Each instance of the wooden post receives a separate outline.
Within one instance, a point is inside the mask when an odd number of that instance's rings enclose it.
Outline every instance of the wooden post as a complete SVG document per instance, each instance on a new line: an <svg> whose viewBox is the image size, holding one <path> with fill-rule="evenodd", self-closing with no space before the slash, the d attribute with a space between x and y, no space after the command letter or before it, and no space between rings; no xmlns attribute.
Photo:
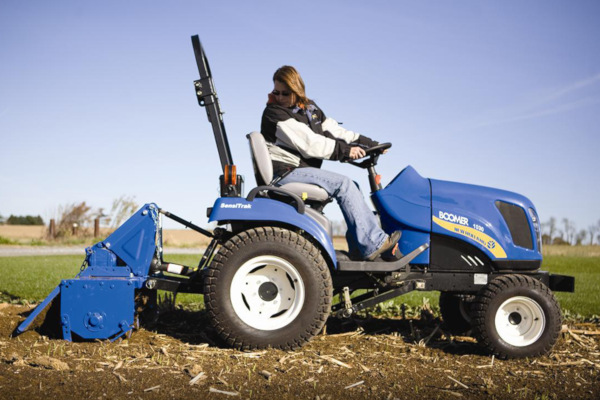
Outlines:
<svg viewBox="0 0 600 400"><path fill-rule="evenodd" d="M51 219L50 221L49 228L49 236L52 240L53 239L56 237L56 226L55 219Z"/></svg>
<svg viewBox="0 0 600 400"><path fill-rule="evenodd" d="M94 238L96 238L100 237L100 218L96 218L94 221Z"/></svg>

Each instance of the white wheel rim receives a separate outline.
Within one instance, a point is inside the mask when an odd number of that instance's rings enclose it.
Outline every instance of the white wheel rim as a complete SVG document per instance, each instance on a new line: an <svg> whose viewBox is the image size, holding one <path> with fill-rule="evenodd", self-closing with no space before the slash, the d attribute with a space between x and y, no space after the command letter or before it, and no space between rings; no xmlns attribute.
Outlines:
<svg viewBox="0 0 600 400"><path fill-rule="evenodd" d="M518 347L524 347L536 342L540 338L544 331L546 322L543 310L539 304L534 300L528 297L517 296L506 300L499 308L496 314L495 321L495 326L500 338L509 344Z"/></svg>
<svg viewBox="0 0 600 400"><path fill-rule="evenodd" d="M251 259L242 265L234 275L230 290L230 297L233 308L238 317L246 324L256 329L269 331L279 329L288 325L298 316L304 303L306 294L302 278L296 268L289 262L279 257L273 256L260 256Z"/></svg>

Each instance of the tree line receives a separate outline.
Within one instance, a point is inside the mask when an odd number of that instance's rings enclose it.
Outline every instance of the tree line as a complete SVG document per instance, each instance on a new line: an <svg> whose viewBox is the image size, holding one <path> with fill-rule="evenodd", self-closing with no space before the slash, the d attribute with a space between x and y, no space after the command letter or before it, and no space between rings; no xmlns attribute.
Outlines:
<svg viewBox="0 0 600 400"><path fill-rule="evenodd" d="M45 225L44 221L40 215L35 216L29 215L21 216L11 215L6 219L0 214L0 224L13 225Z"/></svg>
<svg viewBox="0 0 600 400"><path fill-rule="evenodd" d="M115 229L119 226L137 210L139 206L133 197L121 196L113 201L110 210L105 210L104 208L94 209L84 201L60 206L51 218L50 222L51 238L57 238L73 236L90 236L95 219L103 226L108 228ZM0 224L15 225L46 225L41 216L17 216L11 215L8 219L4 219L0 214Z"/></svg>
<svg viewBox="0 0 600 400"><path fill-rule="evenodd" d="M542 223L542 244L548 244L571 245L594 245L600 243L600 220L594 224L590 224L586 229L577 229L575 223L567 218L558 221L555 217L551 217L548 221Z"/></svg>

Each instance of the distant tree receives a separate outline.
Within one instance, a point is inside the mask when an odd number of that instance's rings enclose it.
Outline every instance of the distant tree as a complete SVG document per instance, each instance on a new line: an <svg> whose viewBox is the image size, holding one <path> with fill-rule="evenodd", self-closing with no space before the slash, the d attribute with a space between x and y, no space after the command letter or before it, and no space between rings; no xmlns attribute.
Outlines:
<svg viewBox="0 0 600 400"><path fill-rule="evenodd" d="M82 202L78 204L74 203L60 207L59 210L60 217L57 226L57 236L61 237L70 236L73 229L73 227L83 227L89 224L92 220L91 207L87 206L85 202Z"/></svg>
<svg viewBox="0 0 600 400"><path fill-rule="evenodd" d="M110 213L105 217L107 222L111 228L116 228L132 215L140 208L138 204L135 200L135 196L127 196L123 195L113 201ZM103 214L103 209L100 209L99 213Z"/></svg>
<svg viewBox="0 0 600 400"><path fill-rule="evenodd" d="M568 245L571 243L569 243L563 239L563 237L562 235L554 238L551 244L556 245Z"/></svg>
<svg viewBox="0 0 600 400"><path fill-rule="evenodd" d="M0 225L3 225L5 223L5 219L0 213Z"/></svg>
<svg viewBox="0 0 600 400"><path fill-rule="evenodd" d="M6 224L11 225L44 225L44 222L41 216L33 216L29 215L23 216L18 216L12 215L7 219Z"/></svg>
<svg viewBox="0 0 600 400"><path fill-rule="evenodd" d="M542 236L543 239L546 238L546 241L543 241L544 244L551 244L556 234L556 219L553 217L551 217L548 222L542 223L542 228L544 233Z"/></svg>
<svg viewBox="0 0 600 400"><path fill-rule="evenodd" d="M588 228L587 232L589 236L590 240L590 243L588 244L593 245L594 243L594 239L596 235L600 228L600 220L599 223L595 225L592 225L588 226Z"/></svg>
<svg viewBox="0 0 600 400"><path fill-rule="evenodd" d="M563 218L562 222L564 228L563 232L564 236L563 235L563 240L569 244L573 244L574 242L576 232L576 228L574 223L567 218Z"/></svg>
<svg viewBox="0 0 600 400"><path fill-rule="evenodd" d="M578 245L582 245L587 236L588 231L581 229L577 234L575 238L575 244Z"/></svg>
<svg viewBox="0 0 600 400"><path fill-rule="evenodd" d="M543 235L542 233L542 244L546 245L547 244L551 244L552 242L552 240L548 234L544 233Z"/></svg>

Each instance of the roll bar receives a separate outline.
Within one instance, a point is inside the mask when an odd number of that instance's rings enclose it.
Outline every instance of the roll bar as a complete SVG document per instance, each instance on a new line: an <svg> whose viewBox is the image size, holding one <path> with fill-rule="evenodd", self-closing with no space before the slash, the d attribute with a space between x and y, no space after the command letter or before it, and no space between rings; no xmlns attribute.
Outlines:
<svg viewBox="0 0 600 400"><path fill-rule="evenodd" d="M223 171L227 165L233 165L232 157L226 133L221 110L216 91L214 85L210 68L204 51L198 36L194 34L191 38L200 77L199 80L194 81L194 86L198 100L200 106L206 109L208 119L212 126L213 131Z"/></svg>

